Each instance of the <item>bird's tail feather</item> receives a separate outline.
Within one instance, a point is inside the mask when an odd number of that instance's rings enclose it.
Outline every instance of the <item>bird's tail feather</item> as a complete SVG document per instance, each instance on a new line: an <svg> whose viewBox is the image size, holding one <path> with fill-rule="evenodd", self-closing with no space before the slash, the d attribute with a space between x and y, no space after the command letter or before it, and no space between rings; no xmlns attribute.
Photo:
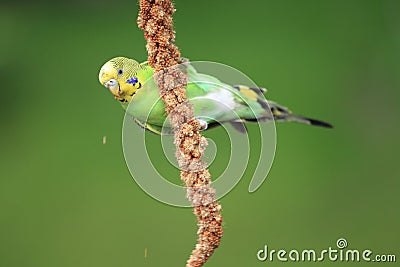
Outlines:
<svg viewBox="0 0 400 267"><path fill-rule="evenodd" d="M268 101L268 104L270 108L272 114L274 118L274 120L279 121L294 121L310 125L313 125L328 128L333 128L333 126L332 125L328 123L323 121L305 117L294 114L287 108L276 103L272 101Z"/></svg>
<svg viewBox="0 0 400 267"><path fill-rule="evenodd" d="M285 114L287 115L274 116L274 119L277 121L293 121L302 123L310 125L318 126L328 128L333 128L333 125L323 121L310 118L304 117L298 115L292 114Z"/></svg>

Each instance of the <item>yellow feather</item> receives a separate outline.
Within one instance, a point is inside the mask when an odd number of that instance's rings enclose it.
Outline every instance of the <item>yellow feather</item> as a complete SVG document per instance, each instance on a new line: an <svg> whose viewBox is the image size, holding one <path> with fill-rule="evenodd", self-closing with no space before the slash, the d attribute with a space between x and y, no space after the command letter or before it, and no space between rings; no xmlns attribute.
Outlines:
<svg viewBox="0 0 400 267"><path fill-rule="evenodd" d="M258 94L252 90L247 88L241 87L240 88L240 93L241 93L247 97L248 98L254 101L257 101L258 98Z"/></svg>

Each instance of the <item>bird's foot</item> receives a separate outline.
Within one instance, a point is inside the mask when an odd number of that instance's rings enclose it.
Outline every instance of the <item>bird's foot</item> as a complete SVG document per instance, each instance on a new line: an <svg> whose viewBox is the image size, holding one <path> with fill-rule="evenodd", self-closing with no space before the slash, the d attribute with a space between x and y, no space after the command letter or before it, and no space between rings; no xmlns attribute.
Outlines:
<svg viewBox="0 0 400 267"><path fill-rule="evenodd" d="M206 130L208 128L208 124L205 120L201 119L198 119L198 120L200 124L200 130Z"/></svg>

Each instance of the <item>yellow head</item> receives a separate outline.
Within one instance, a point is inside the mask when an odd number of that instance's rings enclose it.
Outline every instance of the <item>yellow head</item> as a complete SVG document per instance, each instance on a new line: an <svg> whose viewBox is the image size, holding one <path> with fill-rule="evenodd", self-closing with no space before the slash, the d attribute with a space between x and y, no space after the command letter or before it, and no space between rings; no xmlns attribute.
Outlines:
<svg viewBox="0 0 400 267"><path fill-rule="evenodd" d="M141 86L137 73L144 68L135 60L123 57L117 57L110 60L103 65L100 71L99 76L99 80L102 85L109 89L109 90L114 96L114 98L123 103L130 101L132 97L135 93Z"/></svg>

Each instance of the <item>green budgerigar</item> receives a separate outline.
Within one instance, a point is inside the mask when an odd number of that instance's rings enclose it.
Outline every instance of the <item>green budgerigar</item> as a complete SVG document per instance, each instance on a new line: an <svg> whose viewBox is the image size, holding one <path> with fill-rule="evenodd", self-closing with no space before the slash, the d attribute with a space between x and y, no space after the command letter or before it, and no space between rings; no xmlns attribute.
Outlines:
<svg viewBox="0 0 400 267"><path fill-rule="evenodd" d="M229 85L212 76L200 73L187 61L179 66L187 76L188 83L186 89L187 98L193 105L195 117L200 121L203 130L225 123L230 123L240 131L245 131L244 122L270 121L293 121L330 128L332 127L329 123L293 114L289 109L274 102L266 100L264 96L266 90L262 88L256 88L243 85ZM130 114L139 125L152 132L159 134L172 132L168 122L164 102L159 96L159 90L153 79L153 69L145 62L140 64L135 60L124 57L116 57L105 63L100 70L99 77L100 83L107 88L122 105L125 110Z"/></svg>

